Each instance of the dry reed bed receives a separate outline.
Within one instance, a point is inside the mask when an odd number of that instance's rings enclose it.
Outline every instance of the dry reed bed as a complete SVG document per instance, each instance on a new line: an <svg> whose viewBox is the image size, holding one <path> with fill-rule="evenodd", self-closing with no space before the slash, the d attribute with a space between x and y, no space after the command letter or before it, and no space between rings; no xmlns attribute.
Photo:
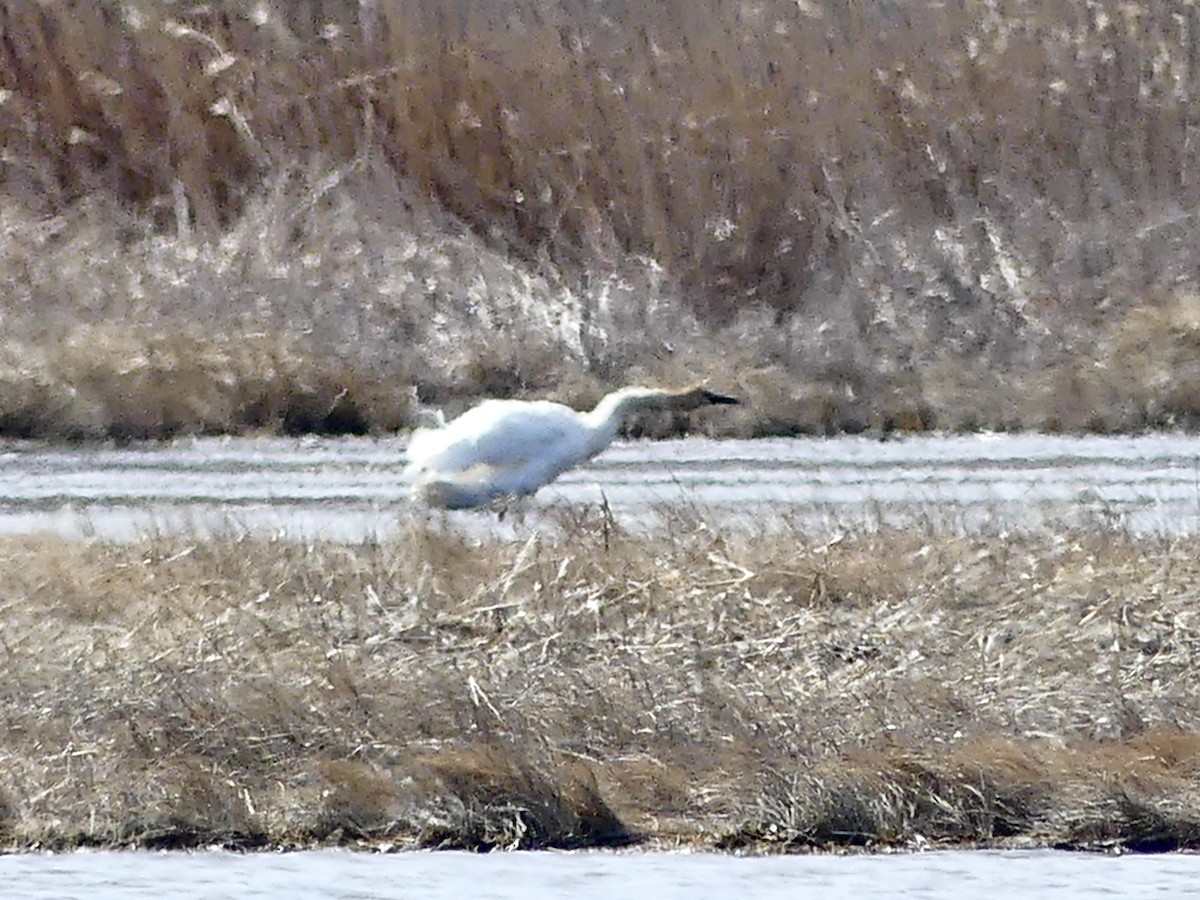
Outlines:
<svg viewBox="0 0 1200 900"><path fill-rule="evenodd" d="M41 437L140 436L251 429L384 430L408 422L407 388L453 409L478 394L550 394L585 403L617 382L711 377L753 394L759 402L723 427L738 435L868 428L980 427L1123 430L1198 422L1196 261L1197 149L1200 12L1183 0L905 3L665 3L425 0L164 3L17 0L0 12L0 431Z"/></svg>
<svg viewBox="0 0 1200 900"><path fill-rule="evenodd" d="M1162 849L1196 845L1200 836L1200 692L1197 688L1199 545L1196 540L1136 540L1116 530L965 537L887 531L816 540L796 531L734 537L691 513L651 540L590 509L513 542L469 539L439 525L413 523L393 544L305 545L261 539L149 540L124 546L21 537L0 540L4 632L0 639L0 831L10 847L365 844L488 847L612 845L647 838L655 844L788 848L1013 843Z"/></svg>

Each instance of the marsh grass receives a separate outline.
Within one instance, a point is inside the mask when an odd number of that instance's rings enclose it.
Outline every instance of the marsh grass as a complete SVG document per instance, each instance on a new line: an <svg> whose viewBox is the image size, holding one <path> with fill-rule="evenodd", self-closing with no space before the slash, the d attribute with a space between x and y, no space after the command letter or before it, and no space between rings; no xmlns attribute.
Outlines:
<svg viewBox="0 0 1200 900"><path fill-rule="evenodd" d="M394 541L349 546L249 538L153 539L118 545L26 537L0 540L3 665L0 669L0 831L10 847L371 845L493 848L614 845L638 841L746 848L917 847L931 843L1020 844L1157 849L1195 846L1200 835L1200 697L1193 678L1200 635L1194 607L1200 555L1195 539L1149 540L1102 528L967 538L883 529L818 540L792 528L754 536L681 520L672 537L633 535L613 516L592 508L515 540L467 537L441 525L410 524Z"/></svg>
<svg viewBox="0 0 1200 900"><path fill-rule="evenodd" d="M370 429L394 429L409 422L413 398L355 364L329 359L318 362L296 351L298 342L283 335L256 334L235 340L213 340L194 331L164 335L148 328L134 329L111 326L80 326L52 350L10 342L0 363L0 389L6 399L0 410L0 431L16 437L72 440L110 438L121 440L167 438L175 435L244 432L363 434Z"/></svg>
<svg viewBox="0 0 1200 900"><path fill-rule="evenodd" d="M621 382L711 379L757 402L711 426L728 435L973 427L1120 431L1196 423L1200 401L1194 391L1197 206L1197 10L1185 2L754 3L589 3L510 0L481 9L462 0L159 3L20 0L0 10L0 195L0 431L66 438L251 430L387 430L410 423L408 388L454 412L479 395L553 395L581 404Z"/></svg>

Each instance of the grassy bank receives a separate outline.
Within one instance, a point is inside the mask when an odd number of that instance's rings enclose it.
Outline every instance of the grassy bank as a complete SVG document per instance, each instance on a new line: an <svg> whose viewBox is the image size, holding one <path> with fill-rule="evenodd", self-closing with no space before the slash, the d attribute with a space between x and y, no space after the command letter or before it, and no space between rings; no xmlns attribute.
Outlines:
<svg viewBox="0 0 1200 900"><path fill-rule="evenodd" d="M562 519L560 531L511 542L469 540L416 523L391 545L303 545L248 539L110 545L31 538L1 540L4 667L0 668L0 833L9 847L375 844L398 846L532 847L624 844L805 849L979 843L1166 849L1200 844L1200 696L1195 679L1200 546L1194 539L1142 541L1104 530L965 538L884 531L816 542L797 531L735 538L690 517L657 539L636 538L593 509Z"/></svg>
<svg viewBox="0 0 1200 900"><path fill-rule="evenodd" d="M719 427L738 435L900 428L1029 428L1116 431L1198 423L1197 150L1200 13L1184 2L735 3L589 3L513 0L480 8L460 0L169 3L17 0L0 13L0 434L70 439L229 431L382 431L411 424L410 391L453 412L480 395L552 396L585 405L616 384L710 379L755 401Z"/></svg>

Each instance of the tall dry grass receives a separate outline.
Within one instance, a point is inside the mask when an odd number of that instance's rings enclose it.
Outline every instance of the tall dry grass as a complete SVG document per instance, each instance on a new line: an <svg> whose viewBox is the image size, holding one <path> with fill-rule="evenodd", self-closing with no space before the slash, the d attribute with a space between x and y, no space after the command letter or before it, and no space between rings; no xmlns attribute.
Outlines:
<svg viewBox="0 0 1200 900"><path fill-rule="evenodd" d="M887 427L1033 427L1118 430L1196 423L1196 397L1174 388L1193 374L1192 338L1173 334L1174 309L1195 304L1197 12L1186 2L959 0L949 3L599 3L325 2L21 2L0 9L0 135L4 148L0 321L9 358L0 411L47 381L23 356L50 353L80 324L149 325L159 346L195 329L221 349L261 332L285 333L313 382L348 368L453 405L477 393L554 392L581 400L625 380L721 377L761 394L760 411L732 425L742 434ZM1151 341L1166 362L1149 372L1115 353ZM73 434L54 409L7 430ZM395 415L362 402L367 427L392 428ZM110 428L119 433L140 415L114 402ZM161 432L204 419L185 412L164 416ZM254 379L232 364L211 378ZM216 427L246 427L232 415Z"/></svg>
<svg viewBox="0 0 1200 900"><path fill-rule="evenodd" d="M1143 541L1102 529L986 538L886 531L815 540L797 531L735 536L704 520L679 522L674 537L646 540L592 509L513 543L415 523L394 543L351 546L248 539L148 540L122 545L14 537L0 541L5 628L0 647L0 834L11 847L362 844L497 847L604 845L643 839L727 847L920 846L930 842L1167 848L1197 845L1200 698L1195 684L1197 548L1194 539Z"/></svg>

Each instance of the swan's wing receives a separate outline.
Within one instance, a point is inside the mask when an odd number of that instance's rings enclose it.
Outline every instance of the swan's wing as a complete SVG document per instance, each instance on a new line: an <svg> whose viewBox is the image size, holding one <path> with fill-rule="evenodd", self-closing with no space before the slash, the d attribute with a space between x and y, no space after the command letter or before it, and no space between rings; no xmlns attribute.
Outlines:
<svg viewBox="0 0 1200 900"><path fill-rule="evenodd" d="M494 470L518 469L535 462L560 470L575 463L587 441L588 429L580 414L563 405L544 401L516 401L490 400L476 406L441 429L420 429L415 433L408 450L410 472L462 473L479 466Z"/></svg>

